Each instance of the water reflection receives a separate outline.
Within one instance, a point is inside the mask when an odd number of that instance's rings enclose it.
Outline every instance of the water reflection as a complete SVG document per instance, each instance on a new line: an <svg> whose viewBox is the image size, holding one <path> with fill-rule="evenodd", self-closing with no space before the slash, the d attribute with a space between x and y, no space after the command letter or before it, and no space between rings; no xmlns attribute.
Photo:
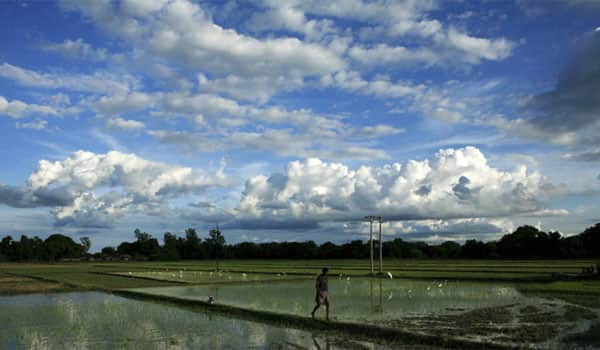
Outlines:
<svg viewBox="0 0 600 350"><path fill-rule="evenodd" d="M113 349L117 348L148 349L232 349L259 348L277 349L300 348L314 348L313 336L321 346L324 339L334 345L335 340L296 329L276 327L260 323L229 318L209 313L205 314L147 302L136 301L101 293L89 292L46 295L33 295L13 297L0 297L0 349ZM369 348L377 348L377 345L369 344ZM337 349L345 347L337 345L333 347Z"/></svg>
<svg viewBox="0 0 600 350"><path fill-rule="evenodd" d="M383 280L380 278L369 278L370 290L370 298L371 312L372 314L377 313L383 313ZM374 295L374 284L378 284L378 291L376 295ZM390 295L392 295L393 291L390 291ZM393 298L389 297L388 301Z"/></svg>

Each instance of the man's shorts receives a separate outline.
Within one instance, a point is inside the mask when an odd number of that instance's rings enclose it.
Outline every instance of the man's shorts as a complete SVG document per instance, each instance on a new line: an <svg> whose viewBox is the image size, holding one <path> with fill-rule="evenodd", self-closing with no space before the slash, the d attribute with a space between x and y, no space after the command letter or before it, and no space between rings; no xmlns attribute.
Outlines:
<svg viewBox="0 0 600 350"><path fill-rule="evenodd" d="M329 295L328 291L320 291L322 292L318 292L316 296L316 303L320 305L329 305Z"/></svg>

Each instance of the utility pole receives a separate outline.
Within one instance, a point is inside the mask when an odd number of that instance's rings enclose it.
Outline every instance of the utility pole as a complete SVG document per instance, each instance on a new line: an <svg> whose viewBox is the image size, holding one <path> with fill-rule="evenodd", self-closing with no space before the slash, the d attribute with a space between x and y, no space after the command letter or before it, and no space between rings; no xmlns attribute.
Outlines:
<svg viewBox="0 0 600 350"><path fill-rule="evenodd" d="M382 220L383 220L381 216L378 216L379 226L379 273L381 274L383 273L382 268L382 248L383 244L382 239Z"/></svg>
<svg viewBox="0 0 600 350"><path fill-rule="evenodd" d="M374 261L373 242L373 221L377 218L374 216L366 216L365 219L369 220L370 226L370 255L371 271L371 275L375 274L374 273Z"/></svg>

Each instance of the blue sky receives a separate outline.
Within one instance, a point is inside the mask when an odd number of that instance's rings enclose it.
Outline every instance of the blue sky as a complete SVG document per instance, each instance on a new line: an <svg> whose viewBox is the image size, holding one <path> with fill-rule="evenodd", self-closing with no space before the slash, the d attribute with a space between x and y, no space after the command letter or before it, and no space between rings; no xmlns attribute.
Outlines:
<svg viewBox="0 0 600 350"><path fill-rule="evenodd" d="M136 226L161 238L165 230L180 234L188 226L204 232L219 222L229 242L284 240L345 241L364 238L369 228L360 219L366 215L384 215L386 237L437 242L446 240L495 239L524 223L572 235L600 220L600 63L600 3L592 0L437 1L433 0L363 1L130 1L3 2L0 6L0 157L0 234L45 236L54 232L91 237L95 250L130 238Z"/></svg>

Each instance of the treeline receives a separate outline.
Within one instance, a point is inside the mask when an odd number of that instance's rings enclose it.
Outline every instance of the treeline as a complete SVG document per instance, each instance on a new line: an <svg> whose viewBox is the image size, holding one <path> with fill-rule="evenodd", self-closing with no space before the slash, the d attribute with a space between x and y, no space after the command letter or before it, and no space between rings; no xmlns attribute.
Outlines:
<svg viewBox="0 0 600 350"><path fill-rule="evenodd" d="M196 230L190 227L181 237L167 231L163 236L163 246L150 234L138 229L134 230L135 242L123 242L116 247L104 247L98 254L88 254L90 240L84 237L79 245L68 237L57 234L51 236L44 240L22 236L20 241L15 241L9 236L1 240L0 247L0 260L18 261L27 260L55 260L82 257L107 260L128 260L233 259L323 259L368 258L370 253L369 242L357 240L338 245L328 241L319 245L312 241L298 242L277 242L261 243L245 242L227 245L224 237L219 229L210 230L207 238L200 238ZM427 258L450 259L527 259L600 258L600 222L575 236L564 237L558 232L545 232L531 226L523 226L497 241L485 242L471 239L462 244L450 241L437 245L430 245L424 242L409 242L398 238L383 243L382 249L384 258ZM376 257L379 243L374 241Z"/></svg>
<svg viewBox="0 0 600 350"><path fill-rule="evenodd" d="M81 238L79 244L73 241L70 237L59 234L52 234L44 240L36 236L31 239L25 235L21 236L20 240L15 240L10 236L4 237L0 242L0 261L54 261L69 258L76 258L86 255L91 245L90 239L86 237Z"/></svg>

